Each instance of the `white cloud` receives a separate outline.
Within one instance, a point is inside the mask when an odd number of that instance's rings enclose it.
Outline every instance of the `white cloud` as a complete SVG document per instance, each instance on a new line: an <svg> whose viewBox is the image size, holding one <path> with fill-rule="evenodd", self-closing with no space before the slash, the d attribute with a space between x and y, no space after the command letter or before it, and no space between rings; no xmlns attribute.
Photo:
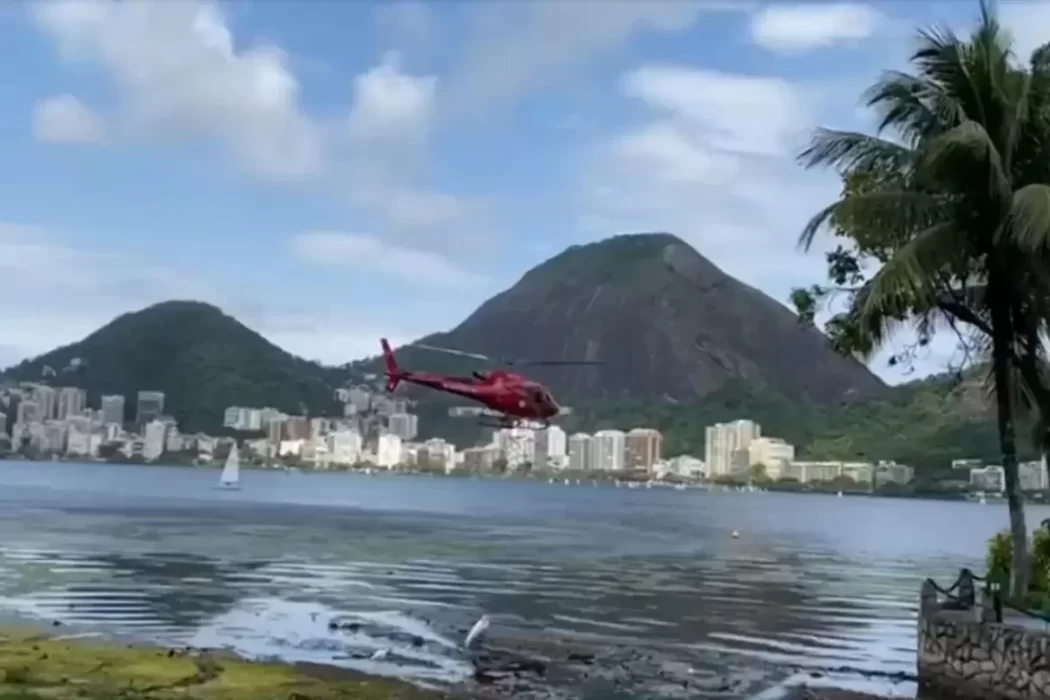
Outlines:
<svg viewBox="0 0 1050 700"><path fill-rule="evenodd" d="M832 199L838 189L833 177L801 172L794 162L794 156L815 124L818 92L776 77L732 74L683 66L649 65L626 74L622 82L624 94L648 110L646 119L601 145L589 165L587 205L582 227L592 236L618 231L666 230L678 234L733 276L762 289L783 303L791 288L821 279L823 263L819 256L800 256L796 250L797 237L808 217Z"/></svg>
<svg viewBox="0 0 1050 700"><path fill-rule="evenodd" d="M999 8L999 15L1002 22L1014 36L1014 49L1021 61L1027 61L1035 49L1050 41L1050 0L1028 0L1021 2L1003 2Z"/></svg>
<svg viewBox="0 0 1050 700"><path fill-rule="evenodd" d="M646 33L673 33L686 30L702 12L747 10L753 5L745 0L738 2L682 2L678 0L563 0L556 2L477 4L474 16L475 25L470 39L464 44L458 65L451 80L450 97L446 104L449 110L475 111L480 103L515 100L540 85L554 82L623 45L630 39Z"/></svg>
<svg viewBox="0 0 1050 700"><path fill-rule="evenodd" d="M771 51L784 52L802 52L867 39L876 32L885 19L879 11L870 5L849 2L820 4L774 4L765 7L752 17L750 31L753 42Z"/></svg>
<svg viewBox="0 0 1050 700"><path fill-rule="evenodd" d="M292 238L292 250L302 260L319 265L347 268L362 271L377 270L397 276L407 281L445 287L472 287L484 282L484 278L460 268L442 255L403 247L386 243L374 237L334 232L307 232Z"/></svg>
<svg viewBox="0 0 1050 700"><path fill-rule="evenodd" d="M400 71L400 55L389 52L376 67L356 77L353 82L353 103L348 122L349 138L358 147L397 148L407 146L417 148L425 144L432 125L437 78L433 76L412 76Z"/></svg>
<svg viewBox="0 0 1050 700"><path fill-rule="evenodd" d="M72 64L88 63L105 67L119 90L118 118L123 131L139 137L213 139L225 145L237 164L254 176L273 181L317 181L366 212L378 216L387 236L437 247L456 242L461 231L481 228L482 204L428 186L429 138L433 127L438 79L431 75L413 75L402 70L397 53L387 53L376 66L352 79L352 101L345 118L331 123L314 118L303 109L298 82L283 51L274 45L242 46L235 41L218 4L204 0L136 0L43 0L32 7L38 25L56 40L64 58ZM62 104L68 118L73 105Z"/></svg>
<svg viewBox="0 0 1050 700"><path fill-rule="evenodd" d="M770 76L736 75L686 67L653 65L630 72L623 79L624 94L647 110L646 118L596 148L581 179L584 184L582 230L587 237L607 236L610 231L669 231L682 237L730 274L785 302L791 288L822 279L823 261L819 255L802 256L796 250L797 237L808 218L836 195L838 187L833 175L802 172L794 163L795 152L816 121L815 94L805 87Z"/></svg>
<svg viewBox="0 0 1050 700"><path fill-rule="evenodd" d="M826 274L823 252L835 243L821 237L808 255L797 251L797 237L810 217L838 195L840 184L833 172L806 172L793 159L812 128L826 121L840 95L769 76L736 75L680 66L650 66L628 73L623 80L624 95L646 108L645 117L621 133L599 143L580 178L584 186L579 231L587 238L607 237L611 231L667 231L679 235L726 272L786 304L791 288L822 282ZM892 382L943 370L953 347L951 339L941 338L917 359L914 376L887 366L888 355L913 339L906 334L872 362L871 369Z"/></svg>
<svg viewBox="0 0 1050 700"><path fill-rule="evenodd" d="M382 32L389 33L396 42L409 45L415 48L431 39L435 29L435 25L432 7L424 3L410 0L386 0L379 3L375 10L377 27Z"/></svg>
<svg viewBox="0 0 1050 700"><path fill-rule="evenodd" d="M48 97L38 102L34 108L32 127L34 138L40 142L51 143L100 143L104 137L104 124L100 116L73 95L65 94Z"/></svg>
<svg viewBox="0 0 1050 700"><path fill-rule="evenodd" d="M377 338L385 336L402 343L438 329L428 325L441 314L418 317L427 323L416 327L411 320L377 318L367 310L311 303L308 307L298 308L276 305L269 301L247 297L243 289L228 289L195 276L187 270L170 268L124 254L93 251L78 247L37 229L0 223L0 274L9 288L18 290L17 302L0 305L0 368L84 338L119 315L170 299L190 299L213 303L281 347L303 357L336 364L376 354Z"/></svg>
<svg viewBox="0 0 1050 700"><path fill-rule="evenodd" d="M352 104L344 132L348 143L350 196L352 202L379 216L395 236L418 241L419 233L425 234L429 246L460 242L459 231L484 214L480 203L449 193L434 190L423 184L431 136L434 127L438 82L436 76L412 75L401 70L398 53L387 53L378 65L354 79Z"/></svg>
<svg viewBox="0 0 1050 700"><path fill-rule="evenodd" d="M703 133L710 146L716 150L761 155L779 155L799 139L810 125L810 117L806 105L807 98L803 90L780 78L731 74L671 65L654 65L631 72L624 78L624 91L627 96L639 100L651 109L661 112L680 129Z"/></svg>
<svg viewBox="0 0 1050 700"><path fill-rule="evenodd" d="M243 167L257 176L275 180L298 180L316 175L324 166L323 136L299 105L299 86L283 52L275 46L262 45L238 50L217 5L196 0L117 2L106 0L49 0L35 5L35 17L40 26L58 42L64 58L72 63L100 64L108 69L119 90L124 116L132 126L150 134L181 134L218 138Z"/></svg>

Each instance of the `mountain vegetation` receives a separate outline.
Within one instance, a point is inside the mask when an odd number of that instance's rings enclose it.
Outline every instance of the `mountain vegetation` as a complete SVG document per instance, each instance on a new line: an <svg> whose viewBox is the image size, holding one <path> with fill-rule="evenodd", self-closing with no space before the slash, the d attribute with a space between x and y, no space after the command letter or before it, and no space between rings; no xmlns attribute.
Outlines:
<svg viewBox="0 0 1050 700"><path fill-rule="evenodd" d="M166 412L174 416L184 431L215 430L222 425L224 409L230 405L269 406L294 414L332 415L336 408L333 391L334 371L287 353L212 305L189 301L170 301L120 316L84 339L8 368L0 378L21 381L42 381L46 367L61 368L77 365L80 371L63 373L58 383L86 388L91 404L97 406L100 394L121 394L127 396L129 417L134 414L137 391L154 390L166 393Z"/></svg>
<svg viewBox="0 0 1050 700"><path fill-rule="evenodd" d="M456 328L421 339L420 343L506 358L567 361L596 360L599 366L529 368L529 373L570 403L639 401L660 405L690 404L743 380L751 387L795 403L836 404L848 398L885 393L885 385L861 363L833 352L822 333L800 324L790 309L759 291L731 277L676 236L662 233L623 235L587 245L574 246L528 271L516 284L484 303ZM462 371L479 367L456 358L446 358L410 345L397 351L404 367ZM361 371L383 372L378 359L359 365Z"/></svg>
<svg viewBox="0 0 1050 700"><path fill-rule="evenodd" d="M995 425L980 377L939 377L888 388L852 361L840 363L840 374L815 391L790 393L794 385L778 376L792 367L753 369L760 364L724 339L704 345L708 357L717 347L719 358L735 358L737 370L704 375L713 382L691 396L679 386L666 384L656 391L637 378L619 384L615 394L573 379L579 368L552 369L542 377L575 411L561 422L569 431L652 426L665 432L665 453L703 455L706 425L747 417L761 423L764 434L782 437L798 447L800 455L820 459L895 459L912 465L928 477L944 476L952 458L998 458ZM66 367L80 357L79 372L62 374L56 382L86 387L94 406L101 394L118 393L129 397L129 416L138 390L165 391L168 410L186 431L219 431L227 405L272 406L292 414L340 415L340 408L333 404L334 389L346 383L375 385L382 368L373 357L338 368L321 366L286 353L217 308L198 302L172 301L121 316L83 340L26 361L0 374L0 379L39 381L46 367ZM676 249L684 245L673 236L616 237L607 242L572 249L524 276L531 283L571 272L560 266L571 262L573 275L594 276L586 258L595 255L610 287L623 295L630 285L618 279L622 273L607 266L629 246L640 246L659 258L668 244ZM405 390L420 417L421 437L442 436L463 447L488 438L488 432L469 418L449 417L448 408L465 402L437 392ZM456 331L426 338L427 342L475 350L487 334L511 333L489 301ZM802 343L808 353L815 335L820 357L837 358L814 329L797 332L799 319L766 297L759 297L772 329L783 314L791 321L780 341L783 354L801 354L792 343ZM404 367L463 374L478 368L475 362L409 346L395 350ZM638 354L637 343L654 332L639 319L638 339L623 338L613 350ZM537 320L521 311L515 320L540 333L542 320L553 313L541 306ZM658 383L668 381L662 369L649 375L644 363L636 374ZM512 346L487 343L481 349L492 353L507 352ZM549 347L550 352L570 359L577 348ZM807 363L800 370L819 380L820 369ZM597 335L592 352L611 352ZM544 298L547 283L531 287L531 293ZM494 299L519 297L517 286ZM759 293L745 287L742 293L749 300ZM718 280L732 291L735 279ZM1022 442L1023 457L1035 454ZM465 325L471 336L457 335ZM532 353L528 346L514 354ZM628 258L638 260L637 247Z"/></svg>
<svg viewBox="0 0 1050 700"><path fill-rule="evenodd" d="M922 32L908 72L889 72L867 92L868 104L880 119L878 134L820 130L801 159L808 166L832 166L845 177L842 196L815 216L801 236L807 246L820 229L829 227L842 243L828 257L829 284L795 292L794 298L803 317L811 320L818 303L833 290L847 290L848 308L828 324L833 344L844 356L869 356L901 328L911 328L925 345L938 327L956 332L961 346L987 362L994 393L999 455L1004 468L1011 534L1011 595L1023 601L1029 582L1028 540L1018 468L1018 417L1033 408L1041 425L1041 448L1050 450L1050 378L1046 370L1044 340L1050 315L1050 92L1050 43L1036 50L1027 61L1014 55L1009 34L1002 29L989 3L981 2L978 27L965 39L941 28Z"/></svg>

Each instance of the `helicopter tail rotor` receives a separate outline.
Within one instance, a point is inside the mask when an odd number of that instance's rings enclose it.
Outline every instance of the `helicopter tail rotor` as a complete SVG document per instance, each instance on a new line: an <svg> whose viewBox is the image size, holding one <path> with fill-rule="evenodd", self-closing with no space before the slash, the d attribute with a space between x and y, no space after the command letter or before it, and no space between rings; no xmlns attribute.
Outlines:
<svg viewBox="0 0 1050 700"><path fill-rule="evenodd" d="M397 388L404 377L405 373L399 366L396 361L395 357L387 339L383 338L381 342L384 360L386 368L387 383L386 387L388 392L394 392Z"/></svg>

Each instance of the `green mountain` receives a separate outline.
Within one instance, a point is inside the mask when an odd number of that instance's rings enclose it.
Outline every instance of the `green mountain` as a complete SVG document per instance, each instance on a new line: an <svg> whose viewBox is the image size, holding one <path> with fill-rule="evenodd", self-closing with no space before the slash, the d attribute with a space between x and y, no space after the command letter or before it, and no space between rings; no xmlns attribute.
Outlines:
<svg viewBox="0 0 1050 700"><path fill-rule="evenodd" d="M590 245L574 246L527 272L516 284L485 302L455 329L426 337L418 342L494 356L552 360L597 360L603 364L592 367L530 369L528 374L550 386L556 395L571 403L641 401L662 406L695 402L744 380L747 385L790 401L829 405L851 397L884 393L886 386L862 364L835 354L819 332L799 324L795 315L779 302L728 275L677 237L667 234L621 235ZM470 370L478 366L408 346L397 353L406 368ZM378 359L358 365L361 371L382 372Z"/></svg>
<svg viewBox="0 0 1050 700"><path fill-rule="evenodd" d="M982 393L971 379L961 385L940 377L889 388L860 364L835 355L822 335L801 325L783 305L730 277L672 235L652 234L618 237L586 246L575 246L526 273L517 284L489 300L454 330L426 337L419 342L505 357L601 360L599 367L539 368L529 374L548 384L558 398L576 411L562 422L569 431L652 426L665 432L667 454L703 454L704 430L710 424L747 417L760 422L764 433L794 442L801 456L848 459L896 459L929 471L944 469L953 458L996 458L995 426ZM64 368L80 357L80 370L63 374L59 382L87 388L94 406L102 393L127 395L131 415L138 390L163 390L169 411L186 431L218 431L227 405L271 406L292 414L339 415L333 389L347 382L374 384L383 367L376 357L329 368L288 354L216 307L198 302L172 301L123 315L82 340L0 372L1 380L39 381L46 366ZM406 397L415 400L423 438L439 434L463 447L488 437L470 418L450 418L448 408L466 402L437 392L408 387ZM395 350L404 368L463 374L480 367L476 362L408 346Z"/></svg>
<svg viewBox="0 0 1050 700"><path fill-rule="evenodd" d="M166 393L165 411L175 417L184 431L214 430L222 425L224 408L232 405L269 406L291 413L300 413L304 405L311 413L332 415L336 408L333 391L334 371L287 353L241 323L211 305L189 301L169 301L122 315L82 340L21 363L5 371L0 378L21 381L40 381L45 367L68 368L75 358L80 358L80 371L63 373L57 383L84 387L95 407L100 394L124 394L128 399L128 417L134 416L136 394L141 390L154 390Z"/></svg>

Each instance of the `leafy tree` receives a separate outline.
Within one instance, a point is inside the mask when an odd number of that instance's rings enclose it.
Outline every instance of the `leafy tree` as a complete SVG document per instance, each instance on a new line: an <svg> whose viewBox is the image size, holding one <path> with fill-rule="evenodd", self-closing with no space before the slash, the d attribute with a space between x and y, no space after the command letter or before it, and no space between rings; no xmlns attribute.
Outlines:
<svg viewBox="0 0 1050 700"><path fill-rule="evenodd" d="M851 242L827 255L832 283L853 285L847 310L833 318L828 330L836 349L868 357L905 324L917 330L919 346L927 345L937 328L947 326L969 347L976 335L990 349L1000 448L1006 479L1013 546L1012 586L1015 593L1027 590L1027 534L1018 474L1015 432L1016 380L1019 341L1031 336L1028 366L1037 358L1047 280L1040 257L1050 240L1050 192L1048 167L1050 83L1040 77L1040 63L1022 69L1012 59L1009 40L986 4L981 2L981 23L967 41L941 29L921 33L922 44L911 58L915 73L888 72L868 93L868 104L881 114L880 133L891 132L896 138L821 130L801 157L806 166L835 165L847 176L843 197L816 215L800 237L806 248L825 224ZM796 291L793 299L804 317L811 319L824 288ZM881 263L877 272L865 279L864 261Z"/></svg>
<svg viewBox="0 0 1050 700"><path fill-rule="evenodd" d="M767 473L767 469L765 465L761 463L758 463L750 466L749 480L754 483L762 483L768 481Z"/></svg>

